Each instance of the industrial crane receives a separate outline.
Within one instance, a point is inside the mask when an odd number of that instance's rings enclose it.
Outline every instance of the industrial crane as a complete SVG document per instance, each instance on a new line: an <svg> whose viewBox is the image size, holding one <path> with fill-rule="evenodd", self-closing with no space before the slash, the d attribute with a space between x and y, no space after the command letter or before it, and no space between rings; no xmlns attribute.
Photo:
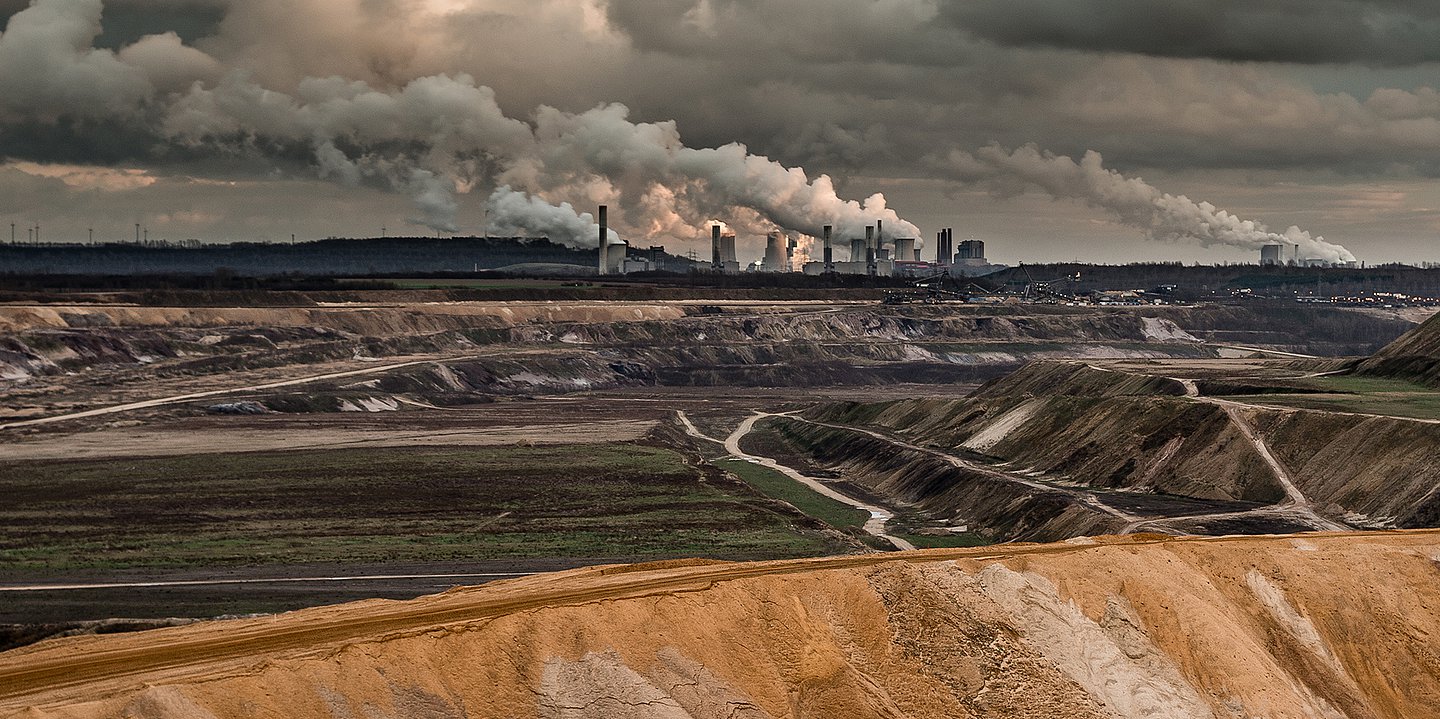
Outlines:
<svg viewBox="0 0 1440 719"><path fill-rule="evenodd" d="M1026 273L1026 283L1024 289L1024 298L1028 301L1041 301L1045 300L1070 302L1076 300L1075 293L1075 288L1081 277L1080 271L1058 278L1049 280L1035 281L1027 268L1022 265L1021 269ZM1066 282L1070 283L1070 293L1061 292L1054 286Z"/></svg>

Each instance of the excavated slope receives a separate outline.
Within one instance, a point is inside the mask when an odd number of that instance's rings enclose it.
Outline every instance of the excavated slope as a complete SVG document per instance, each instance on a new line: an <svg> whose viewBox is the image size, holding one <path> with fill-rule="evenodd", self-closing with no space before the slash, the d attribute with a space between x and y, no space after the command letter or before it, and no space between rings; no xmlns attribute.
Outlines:
<svg viewBox="0 0 1440 719"><path fill-rule="evenodd" d="M978 453L1014 467L1036 470L1086 486L1155 492L1207 500L1273 503L1283 500L1285 491L1253 444L1221 405L1182 396L1183 386L1171 379L1103 370L1076 363L1038 362L982 388L973 397L961 400L916 400L823 406L806 412L806 416L824 421L881 428L930 446ZM1246 421L1282 463L1299 490L1326 513L1362 527L1426 527L1440 522L1440 464L1433 459L1440 444L1440 423L1386 417L1354 416L1319 411L1237 406L1232 410Z"/></svg>
<svg viewBox="0 0 1440 719"><path fill-rule="evenodd" d="M1391 343L1358 366L1357 373L1364 375L1394 377L1418 382L1431 386L1440 387L1440 315L1436 315Z"/></svg>
<svg viewBox="0 0 1440 719"><path fill-rule="evenodd" d="M42 718L380 717L758 719L788 717L919 719L931 717L1419 718L1440 716L1440 660L1433 647L1440 630L1440 532L1405 532L1175 540L1138 538L747 564L683 564L590 569L511 581L403 602L364 602L253 620L217 622L136 634L59 640L0 655L0 717Z"/></svg>

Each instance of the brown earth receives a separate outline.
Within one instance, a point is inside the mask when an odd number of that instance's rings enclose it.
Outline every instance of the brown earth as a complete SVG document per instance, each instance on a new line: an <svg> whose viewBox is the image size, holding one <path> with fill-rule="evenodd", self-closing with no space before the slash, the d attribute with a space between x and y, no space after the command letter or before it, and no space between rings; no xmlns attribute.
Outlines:
<svg viewBox="0 0 1440 719"><path fill-rule="evenodd" d="M1187 381L1198 393L1210 386L1274 386L1297 382L1305 373L1278 363L1258 367L1248 362L1238 363L1227 379L1212 360L1194 369L1174 363L1037 363L980 389L971 398L903 400L819 406L804 413L811 419L881 429L945 451L971 454L989 463L1091 488L1169 495L1216 502L1283 503L1296 490L1329 519L1360 527L1428 527L1440 522L1440 464L1432 460L1440 443L1440 422L1402 417L1371 416L1240 403L1188 395ZM1079 524L1054 534L1026 535L998 529L1000 538L1061 538L1094 531ZM908 478L912 501L927 501L941 492L958 493L959 487L916 488ZM962 516L996 516L979 508L973 498L945 508ZM812 428L796 436L820 453L832 444ZM1289 490L1254 442L1262 441L1295 487ZM909 460L884 469L892 473L914 464ZM1218 524L1209 531L1235 531L1233 524ZM880 452L867 452L866 461L884 459ZM1181 381L1171 377L1210 377ZM990 503L1002 501L987 491Z"/></svg>
<svg viewBox="0 0 1440 719"><path fill-rule="evenodd" d="M509 581L403 602L363 602L259 619L210 622L132 635L71 638L0 654L0 716L9 717L466 717L650 717L705 719L785 717L1120 717L1415 718L1440 716L1440 667L1432 640L1440 631L1440 534L1431 530L1280 537L1183 539L1149 537L749 564L680 563L624 568L595 568Z"/></svg>

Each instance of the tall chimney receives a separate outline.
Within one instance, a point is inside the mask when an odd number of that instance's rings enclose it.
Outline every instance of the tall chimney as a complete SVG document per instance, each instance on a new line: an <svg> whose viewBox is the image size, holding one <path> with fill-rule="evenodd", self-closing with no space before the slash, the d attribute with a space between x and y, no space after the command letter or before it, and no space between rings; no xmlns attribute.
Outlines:
<svg viewBox="0 0 1440 719"><path fill-rule="evenodd" d="M876 246L877 250L883 247L885 242L883 235L883 220L877 220L876 225Z"/></svg>
<svg viewBox="0 0 1440 719"><path fill-rule="evenodd" d="M601 275L607 274L608 256L608 207L605 205L600 205L598 211L598 220L599 224L598 239L598 274Z"/></svg>
<svg viewBox="0 0 1440 719"><path fill-rule="evenodd" d="M824 272L829 273L834 271L833 263L832 242L832 225L825 225L823 228L823 252Z"/></svg>
<svg viewBox="0 0 1440 719"><path fill-rule="evenodd" d="M875 237L875 226L866 226L866 252L867 274L872 275L877 274Z"/></svg>
<svg viewBox="0 0 1440 719"><path fill-rule="evenodd" d="M712 270L716 272L723 272L723 266L721 234L722 230L719 224L712 225Z"/></svg>

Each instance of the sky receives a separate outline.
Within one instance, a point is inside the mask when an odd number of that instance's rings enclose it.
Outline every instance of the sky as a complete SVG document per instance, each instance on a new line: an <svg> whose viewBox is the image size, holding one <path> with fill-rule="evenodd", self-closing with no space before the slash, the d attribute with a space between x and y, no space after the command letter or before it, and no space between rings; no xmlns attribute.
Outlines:
<svg viewBox="0 0 1440 719"><path fill-rule="evenodd" d="M11 222L20 241L38 224L46 241L133 239L137 222L155 239L219 242L417 234L543 233L574 244L595 244L594 206L606 202L617 238L708 255L708 220L724 221L741 236L742 258L758 257L770 229L796 234L808 249L827 223L843 238L883 219L888 237L917 236L930 247L938 229L986 240L994 262L1254 262L1261 244L1286 241L1316 259L1378 261L1440 261L1440 5L1430 0L294 0L0 0L0 234Z"/></svg>

